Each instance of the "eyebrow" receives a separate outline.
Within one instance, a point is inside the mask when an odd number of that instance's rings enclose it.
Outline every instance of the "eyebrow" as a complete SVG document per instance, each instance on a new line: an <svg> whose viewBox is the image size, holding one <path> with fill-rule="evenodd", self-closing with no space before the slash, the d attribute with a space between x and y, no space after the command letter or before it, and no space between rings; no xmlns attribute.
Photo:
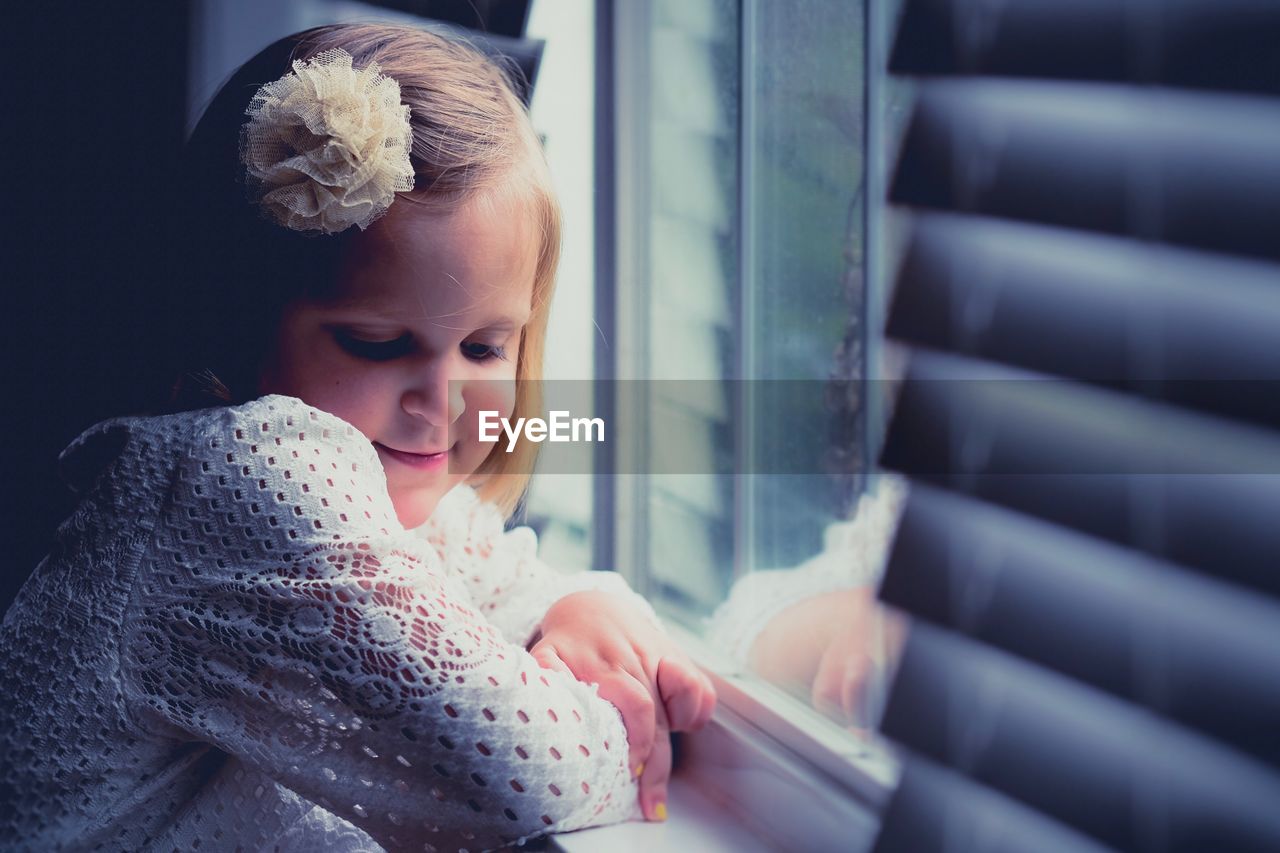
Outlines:
<svg viewBox="0 0 1280 853"><path fill-rule="evenodd" d="M393 322L403 322L405 318L402 311L389 310L368 299L348 298L329 303L328 307L333 310L352 311L372 315ZM486 318L477 328L488 328L503 327L518 328L527 324L532 315L532 309L521 316L506 314L498 314ZM448 314L437 317L422 317L414 319L433 320L447 320Z"/></svg>

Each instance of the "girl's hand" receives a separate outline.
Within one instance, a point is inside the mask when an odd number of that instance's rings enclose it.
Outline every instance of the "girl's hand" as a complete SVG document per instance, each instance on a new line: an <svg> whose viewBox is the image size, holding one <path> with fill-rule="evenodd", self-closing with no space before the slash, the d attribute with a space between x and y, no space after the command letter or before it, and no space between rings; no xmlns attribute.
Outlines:
<svg viewBox="0 0 1280 853"><path fill-rule="evenodd" d="M640 806L649 820L666 820L667 785L671 769L670 731L695 731L707 723L715 706L716 695L710 681L678 646L629 602L611 593L589 591L571 594L554 603L543 619L540 635L529 649L543 668L565 671L581 682L599 684L599 695L616 706L622 715L629 741L631 769L640 777Z"/></svg>
<svg viewBox="0 0 1280 853"><path fill-rule="evenodd" d="M831 592L805 599L779 612L758 635L751 649L751 669L761 677L809 700L815 709L840 723L862 729L872 723L870 703L875 682L899 654L905 637L906 621L879 605L873 588L865 587Z"/></svg>

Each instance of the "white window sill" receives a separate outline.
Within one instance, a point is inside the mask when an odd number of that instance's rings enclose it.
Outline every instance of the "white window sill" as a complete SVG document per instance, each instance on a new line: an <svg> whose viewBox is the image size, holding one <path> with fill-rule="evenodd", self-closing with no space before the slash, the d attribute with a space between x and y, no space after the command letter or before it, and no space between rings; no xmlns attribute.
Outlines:
<svg viewBox="0 0 1280 853"><path fill-rule="evenodd" d="M656 851L697 851L701 853L755 853L774 849L742 827L722 805L718 804L683 774L676 774L671 780L668 791L671 810L666 822L634 822L590 829L558 835L552 838L548 849L562 853L594 853L605 850L615 853L652 853Z"/></svg>
<svg viewBox="0 0 1280 853"><path fill-rule="evenodd" d="M712 678L720 698L712 722L700 732L682 736L677 766L669 787L669 819L664 823L639 822L596 828L552 837L549 849L568 853L596 851L764 851L804 849L837 849L851 853L871 849L879 824L879 814L897 781L897 763L889 751L877 743L864 744L787 700L783 702L756 678L731 674L723 661L695 635L669 624L667 628Z"/></svg>

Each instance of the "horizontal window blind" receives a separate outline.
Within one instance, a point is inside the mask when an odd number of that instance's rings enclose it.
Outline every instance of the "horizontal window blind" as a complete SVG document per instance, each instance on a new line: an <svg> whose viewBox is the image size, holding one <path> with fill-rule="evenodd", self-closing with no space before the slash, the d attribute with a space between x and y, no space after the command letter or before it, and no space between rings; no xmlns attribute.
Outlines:
<svg viewBox="0 0 1280 853"><path fill-rule="evenodd" d="M889 188L889 201L907 216L908 236L894 279L886 334L911 348L880 461L914 480L881 590L883 601L915 617L884 714L883 732L904 748L904 778L885 813L876 850L1280 850L1280 315L1280 4L1265 0L1001 0L906 0L889 67L915 83L916 97Z"/></svg>

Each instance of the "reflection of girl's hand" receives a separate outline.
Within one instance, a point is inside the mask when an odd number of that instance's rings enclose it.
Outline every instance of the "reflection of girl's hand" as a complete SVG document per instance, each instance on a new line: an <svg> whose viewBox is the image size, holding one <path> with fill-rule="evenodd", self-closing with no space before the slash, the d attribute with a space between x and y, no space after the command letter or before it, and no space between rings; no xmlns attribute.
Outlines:
<svg viewBox="0 0 1280 853"><path fill-rule="evenodd" d="M704 726L713 712L716 696L710 681L675 643L624 599L609 593L590 591L565 596L549 609L542 622L540 636L529 649L543 667L565 671L581 682L599 684L599 695L616 706L624 719L630 750L630 767L644 770L640 775L640 803L646 818L664 820L666 815L667 784L671 768L670 731L692 731Z"/></svg>
<svg viewBox="0 0 1280 853"><path fill-rule="evenodd" d="M762 677L794 693L807 697L816 709L844 725L865 726L870 722L866 707L876 680L887 660L895 659L904 637L905 623L879 606L872 588L864 587L813 596L783 610L758 635L751 649L751 667Z"/></svg>

